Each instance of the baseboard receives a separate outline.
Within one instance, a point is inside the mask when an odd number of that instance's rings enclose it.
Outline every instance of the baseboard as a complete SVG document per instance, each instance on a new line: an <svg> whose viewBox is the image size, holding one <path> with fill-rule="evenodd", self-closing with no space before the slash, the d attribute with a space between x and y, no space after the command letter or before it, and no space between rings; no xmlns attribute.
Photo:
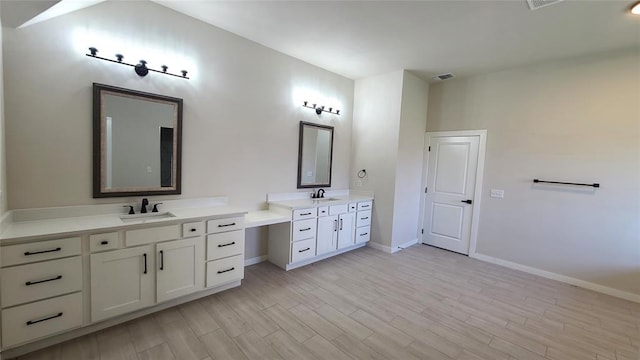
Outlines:
<svg viewBox="0 0 640 360"><path fill-rule="evenodd" d="M393 250L394 253L398 251L403 250L408 247L409 247L418 243L418 239L416 237L415 239L411 240L400 245L395 247Z"/></svg>
<svg viewBox="0 0 640 360"><path fill-rule="evenodd" d="M390 247L376 243L372 242L369 242L367 246L371 247L377 250L392 254L418 243L418 238L411 240L400 245L395 247Z"/></svg>
<svg viewBox="0 0 640 360"><path fill-rule="evenodd" d="M389 254L393 253L392 248L387 246L386 246L376 243L370 241L370 242L367 243L367 246L371 247L377 250L382 251Z"/></svg>
<svg viewBox="0 0 640 360"><path fill-rule="evenodd" d="M246 259L245 258L244 265L245 267L248 266L260 263L268 260L268 255L262 255L257 257Z"/></svg>
<svg viewBox="0 0 640 360"><path fill-rule="evenodd" d="M619 298L638 303L640 303L640 294L636 294L617 289L612 288L583 280L563 275L516 263L501 259L478 253L469 254L469 257L521 271L531 274L554 280L591 290L608 295Z"/></svg>

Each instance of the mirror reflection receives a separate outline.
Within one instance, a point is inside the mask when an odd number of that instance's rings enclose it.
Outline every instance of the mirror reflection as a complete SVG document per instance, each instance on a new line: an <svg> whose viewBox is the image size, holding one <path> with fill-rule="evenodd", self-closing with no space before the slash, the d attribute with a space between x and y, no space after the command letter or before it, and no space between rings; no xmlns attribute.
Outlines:
<svg viewBox="0 0 640 360"><path fill-rule="evenodd" d="M94 197L170 194L180 194L180 137L182 109L182 100L159 95L145 93L98 84L94 84Z"/></svg>
<svg viewBox="0 0 640 360"><path fill-rule="evenodd" d="M305 122L300 122L299 147L298 170L298 188L323 187L331 187L332 152L333 138L333 127Z"/></svg>

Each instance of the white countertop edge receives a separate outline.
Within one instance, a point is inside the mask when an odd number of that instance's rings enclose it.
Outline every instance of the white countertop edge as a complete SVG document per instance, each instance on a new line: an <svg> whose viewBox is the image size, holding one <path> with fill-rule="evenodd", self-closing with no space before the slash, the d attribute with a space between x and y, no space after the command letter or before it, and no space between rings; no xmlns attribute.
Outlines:
<svg viewBox="0 0 640 360"><path fill-rule="evenodd" d="M5 242L11 240L26 240L41 237L56 237L73 236L83 233L91 232L96 233L132 229L142 226L155 225L168 225L188 221L198 221L207 218L221 218L239 216L247 214L246 210L224 205L220 206L195 208L179 208L170 210L173 217L154 219L143 219L139 221L123 222L120 218L121 214L95 215L15 222L5 223L0 234L0 242Z"/></svg>
<svg viewBox="0 0 640 360"><path fill-rule="evenodd" d="M268 202L270 209L272 207L279 208L283 208L291 210L314 207L338 205L344 205L352 202L356 202L374 200L373 196L357 194L351 194L346 197L339 198L335 196L335 200L321 201L319 202L309 198L277 201L272 201ZM332 196L325 196L325 198L332 198Z"/></svg>
<svg viewBox="0 0 640 360"><path fill-rule="evenodd" d="M259 210L257 211L249 211L245 216L245 227L250 228L281 223L290 222L291 220L291 215L284 215L280 213L274 211L266 210Z"/></svg>

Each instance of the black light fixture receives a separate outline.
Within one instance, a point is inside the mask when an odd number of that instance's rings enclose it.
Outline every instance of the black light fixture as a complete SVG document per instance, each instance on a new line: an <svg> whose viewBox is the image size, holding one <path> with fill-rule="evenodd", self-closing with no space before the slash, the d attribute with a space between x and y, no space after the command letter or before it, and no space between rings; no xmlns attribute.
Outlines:
<svg viewBox="0 0 640 360"><path fill-rule="evenodd" d="M314 104L309 105L307 100L303 102L303 107L311 108L315 110L316 114L320 115L323 112L327 112L333 114L340 115L340 110L336 109L335 110L331 107L327 108L329 110L325 109L325 106Z"/></svg>
<svg viewBox="0 0 640 360"><path fill-rule="evenodd" d="M89 53L85 54L87 56L111 62L125 65L133 67L136 74L142 77L146 76L150 71L182 78L188 79L186 70L181 70L182 75L175 74L167 72L169 66L163 65L161 66L162 70L157 70L147 67L147 61L141 60L136 64L132 64L124 62L123 61L124 56L121 53L115 54L116 60L111 59L98 56L97 57L98 49L94 47L89 47Z"/></svg>

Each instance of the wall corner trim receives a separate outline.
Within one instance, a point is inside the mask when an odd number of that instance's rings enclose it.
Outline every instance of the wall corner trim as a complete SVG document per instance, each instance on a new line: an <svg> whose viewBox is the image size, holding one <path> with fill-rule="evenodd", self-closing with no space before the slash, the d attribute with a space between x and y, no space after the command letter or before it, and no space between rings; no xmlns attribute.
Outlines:
<svg viewBox="0 0 640 360"><path fill-rule="evenodd" d="M633 293L613 288L579 279L555 273L505 260L474 252L469 254L469 257L520 271L539 276L549 279L576 286L597 292L630 301L640 303L640 294Z"/></svg>

